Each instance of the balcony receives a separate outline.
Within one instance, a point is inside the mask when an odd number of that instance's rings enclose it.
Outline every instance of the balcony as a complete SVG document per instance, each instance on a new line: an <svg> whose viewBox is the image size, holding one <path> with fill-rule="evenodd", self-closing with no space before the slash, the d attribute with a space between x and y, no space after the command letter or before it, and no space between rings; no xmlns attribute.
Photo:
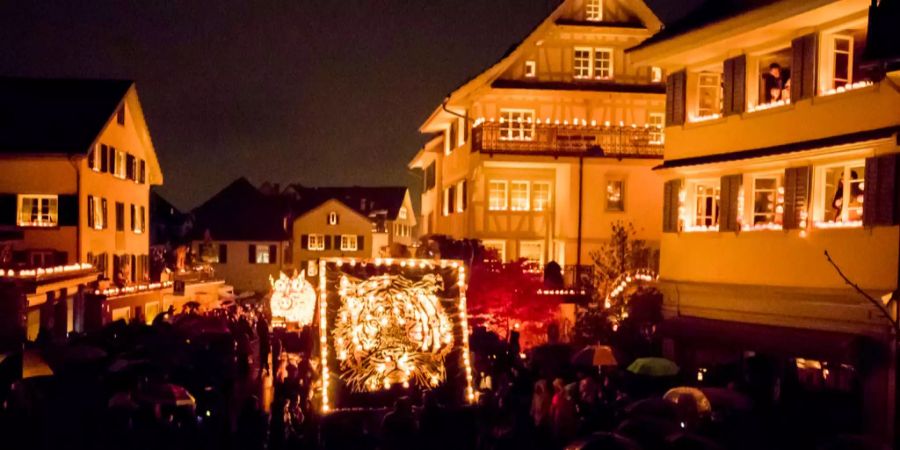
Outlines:
<svg viewBox="0 0 900 450"><path fill-rule="evenodd" d="M505 136L508 131L503 124L492 122L477 122L472 131L472 151L491 154L542 155L557 156L579 156L593 151L592 156L603 156L621 158L663 158L662 129L653 126L619 125L604 124L600 125L580 125L536 124L524 131L520 128L516 131L527 136L511 139Z"/></svg>

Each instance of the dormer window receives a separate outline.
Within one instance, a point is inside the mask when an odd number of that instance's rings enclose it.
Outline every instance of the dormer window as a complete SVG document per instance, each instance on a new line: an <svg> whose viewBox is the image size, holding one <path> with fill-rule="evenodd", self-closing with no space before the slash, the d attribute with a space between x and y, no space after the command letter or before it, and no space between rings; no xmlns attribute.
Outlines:
<svg viewBox="0 0 900 450"><path fill-rule="evenodd" d="M536 61L532 60L527 60L525 64L524 76L528 78L532 78L536 76Z"/></svg>
<svg viewBox="0 0 900 450"><path fill-rule="evenodd" d="M328 213L327 222L330 225L337 225L339 221L339 218L337 212L333 211L332 211Z"/></svg>
<svg viewBox="0 0 900 450"><path fill-rule="evenodd" d="M585 0L585 16L586 20L590 21L594 21L598 22L603 20L603 0Z"/></svg>
<svg viewBox="0 0 900 450"><path fill-rule="evenodd" d="M402 220L406 220L408 217L408 213L406 207L401 207L398 212L398 218Z"/></svg>

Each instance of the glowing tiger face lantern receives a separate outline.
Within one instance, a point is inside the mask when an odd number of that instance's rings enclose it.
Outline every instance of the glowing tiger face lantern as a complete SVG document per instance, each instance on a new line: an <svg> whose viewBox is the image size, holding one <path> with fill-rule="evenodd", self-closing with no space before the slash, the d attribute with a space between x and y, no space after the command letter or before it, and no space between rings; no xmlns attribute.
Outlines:
<svg viewBox="0 0 900 450"><path fill-rule="evenodd" d="M276 281L270 275L270 283L272 287L272 293L270 303L273 318L278 317L289 323L297 323L301 326L309 325L313 319L316 303L316 292L312 285L305 279L305 271L290 278L282 272Z"/></svg>
<svg viewBox="0 0 900 450"><path fill-rule="evenodd" d="M453 347L453 329L450 319L441 304L437 294L443 287L443 281L439 275L430 274L415 282L401 275L384 274L362 281L349 279L345 274L340 278L340 293L343 301L337 312L333 333L336 355L342 370L341 376L354 392L373 391L399 384L408 387L411 382L424 386L435 386L445 379L444 359Z"/></svg>

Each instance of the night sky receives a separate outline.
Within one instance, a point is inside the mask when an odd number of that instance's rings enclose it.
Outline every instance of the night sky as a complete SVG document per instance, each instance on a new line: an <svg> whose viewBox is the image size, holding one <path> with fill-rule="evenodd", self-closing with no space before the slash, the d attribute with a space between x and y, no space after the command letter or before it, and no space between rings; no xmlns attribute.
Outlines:
<svg viewBox="0 0 900 450"><path fill-rule="evenodd" d="M549 11L548 0L397 0L193 1L7 0L0 3L0 74L17 76L125 78L135 80L166 181L160 192L180 208L191 209L242 174L257 184L266 180L314 185L360 184L418 186L419 181L405 166L426 139L416 129L449 92L499 59L509 46L524 37ZM695 0L650 0L649 4L665 22L699 2Z"/></svg>

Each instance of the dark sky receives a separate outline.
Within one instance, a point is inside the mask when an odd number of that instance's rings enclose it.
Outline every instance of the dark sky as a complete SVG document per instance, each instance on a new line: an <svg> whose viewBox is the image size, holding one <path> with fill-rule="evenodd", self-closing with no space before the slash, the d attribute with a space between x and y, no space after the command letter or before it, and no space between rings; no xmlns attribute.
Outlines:
<svg viewBox="0 0 900 450"><path fill-rule="evenodd" d="M135 79L165 178L161 193L180 208L193 208L241 174L253 181L297 182L309 185L364 184L417 184L417 178L406 170L406 163L425 140L416 129L447 93L494 62L548 13L548 0L377 0L209 1L7 0L0 2L0 75L122 78ZM657 0L648 2L665 21L697 0Z"/></svg>

